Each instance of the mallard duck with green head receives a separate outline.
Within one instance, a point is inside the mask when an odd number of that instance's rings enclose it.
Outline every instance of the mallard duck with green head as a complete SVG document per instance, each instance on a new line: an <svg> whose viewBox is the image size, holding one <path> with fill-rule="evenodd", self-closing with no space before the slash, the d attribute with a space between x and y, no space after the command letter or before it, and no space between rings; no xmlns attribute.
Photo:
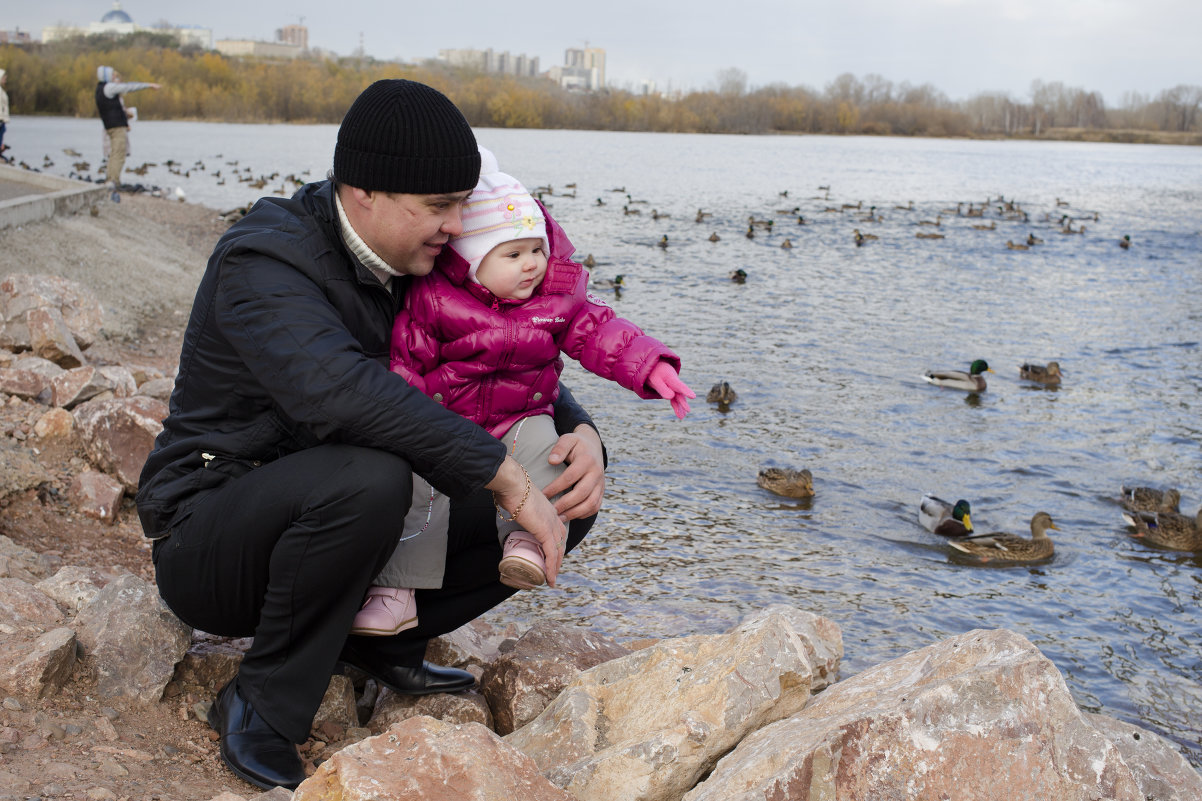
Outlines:
<svg viewBox="0 0 1202 801"><path fill-rule="evenodd" d="M924 380L933 385L973 392L984 392L987 386L986 381L982 373L987 372L994 373L985 360L978 359L971 362L968 372L955 370L937 371L926 371L923 375Z"/></svg>
<svg viewBox="0 0 1202 801"><path fill-rule="evenodd" d="M781 496L793 498L808 498L814 495L811 470L805 469L777 468L771 467L761 469L757 476L757 485L762 488Z"/></svg>
<svg viewBox="0 0 1202 801"><path fill-rule="evenodd" d="M1202 551L1202 507L1193 518L1171 512L1148 512L1124 513L1123 518L1135 528L1134 536L1148 543L1172 550L1189 551Z"/></svg>
<svg viewBox="0 0 1202 801"><path fill-rule="evenodd" d="M1032 363L1025 363L1019 366L1021 378L1027 380L1045 384L1060 384L1062 373L1060 365L1055 361L1051 361L1046 366Z"/></svg>
<svg viewBox="0 0 1202 801"><path fill-rule="evenodd" d="M970 514L970 503L966 500L958 500L953 504L928 493L921 498L919 509L919 521L922 526L933 533L951 537L963 537L973 532Z"/></svg>
<svg viewBox="0 0 1202 801"><path fill-rule="evenodd" d="M950 540L947 542L956 552L966 554L983 563L995 561L1013 564L1025 564L1043 562L1051 559L1054 555L1053 543L1046 533L1050 529L1059 530L1048 513L1039 511L1030 521L1031 539L1004 532L995 532Z"/></svg>

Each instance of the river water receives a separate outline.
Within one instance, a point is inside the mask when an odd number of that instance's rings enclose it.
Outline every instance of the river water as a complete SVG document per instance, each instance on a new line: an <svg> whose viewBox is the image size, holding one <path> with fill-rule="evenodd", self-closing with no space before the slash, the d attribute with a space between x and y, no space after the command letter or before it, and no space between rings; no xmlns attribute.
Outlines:
<svg viewBox="0 0 1202 801"><path fill-rule="evenodd" d="M528 623L542 613L621 636L719 632L766 603L789 603L832 618L844 628L844 676L968 629L1006 627L1027 636L1059 667L1080 706L1144 725L1174 740L1197 766L1202 764L1202 555L1159 550L1131 539L1118 514L1120 485L1179 486L1187 514L1202 505L1202 298L1202 150L1186 147L882 138L709 136L567 131L481 130L478 137L528 187L552 186L544 197L583 255L594 254L594 277L626 279L614 308L672 346L684 360L683 377L700 395L686 421L677 421L664 402L644 401L569 364L565 378L596 417L611 458L606 509L585 546L571 556L559 591L524 592L501 612ZM125 180L184 190L190 200L225 210L283 188L283 176L322 177L330 163L337 127L138 122L128 165L158 164ZM979 568L953 562L945 544L916 523L922 493L970 499L977 530L1027 532L1031 515L1047 510L1057 522L1055 560L1037 567ZM28 164L65 176L85 159L94 176L101 156L97 121L16 117L5 139ZM995 368L987 391L976 396L929 386L920 377L926 368L963 368L979 357ZM815 474L813 500L785 500L756 487L757 470L767 466L807 467ZM1020 381L1018 364L1055 359L1066 371L1062 387L1049 389ZM703 401L709 386L725 379L739 395L728 411ZM746 239L748 216L774 219L773 229ZM1001 198L1021 205L1027 222L1000 215ZM1006 248L1031 234L1045 241L1025 252ZM956 214L986 200L989 211L980 219ZM1059 234L1066 213L1085 234ZM856 247L853 228L879 238ZM271 176L260 190L237 178ZM728 279L740 267L749 276L743 285ZM919 239L918 231L938 231L944 239ZM864 220L873 205L883 220Z"/></svg>

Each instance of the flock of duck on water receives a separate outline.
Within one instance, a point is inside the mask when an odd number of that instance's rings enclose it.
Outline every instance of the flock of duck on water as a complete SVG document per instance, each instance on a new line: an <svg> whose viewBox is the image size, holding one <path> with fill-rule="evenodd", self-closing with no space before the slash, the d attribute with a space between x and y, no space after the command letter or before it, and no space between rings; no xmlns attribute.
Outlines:
<svg viewBox="0 0 1202 801"><path fill-rule="evenodd" d="M1048 512L1037 512L1030 521L1031 538L1000 531L980 533L973 528L970 502L961 498L953 503L928 493L921 498L918 511L918 522L930 532L943 536L957 559L979 563L1034 564L1050 561L1054 555L1054 546L1047 532L1058 529ZM1149 487L1122 487L1119 500L1123 508L1122 517L1136 537L1149 544L1170 550L1202 551L1202 507L1193 518L1179 513L1180 493L1177 489L1162 490ZM768 490L791 497L810 497L813 493L811 472L767 467L760 471L756 484ZM923 378L932 385L970 392L980 392L986 389L985 372L994 373L985 360L973 360L968 371L951 370L925 371ZM1024 362L1019 368L1020 378L1050 386L1060 385L1063 373L1058 362L1052 361L1045 365ZM729 406L736 396L725 381L710 390L706 400Z"/></svg>
<svg viewBox="0 0 1202 801"><path fill-rule="evenodd" d="M975 231L996 231L1001 226L1027 227L1025 231L1005 241L1006 250L1028 251L1046 243L1032 228L1039 225L1039 232L1050 231L1065 235L1084 235L1091 224L1101 220L1098 212L1071 209L1068 201L1056 197L1055 208L1033 216L1019 201L999 196L981 201L958 202L949 208L921 210L911 201L904 205L894 205L887 213L892 218L901 217L904 224L902 231L913 230L916 238L922 240L938 240ZM830 185L817 187L821 194L811 197L806 210L800 205L776 209L774 213L749 214L744 236L749 239L831 221L850 226L849 235L857 248L882 239L882 234L868 233L868 226L883 223L886 218L885 208L860 201L832 203ZM621 205L622 215L644 217L656 222L672 217L656 208L647 209L650 201L634 198L623 185L608 191L621 194L623 198L616 202L597 196L596 206ZM566 184L571 191L557 195L551 185L537 187L533 193L549 206L552 196L576 198L576 184ZM620 275L612 279L598 279L597 285L621 290L625 277ZM699 224L711 222L715 214L699 207L693 220ZM741 268L730 272L731 281L744 284L749 274ZM779 247L787 251L795 247L794 234L780 240ZM667 234L662 234L654 244L665 251L671 244ZM1133 239L1124 234L1116 243L1125 250L1130 249ZM582 262L591 269L597 263L590 253ZM723 238L712 230L707 239L716 243ZM789 202L789 189L778 193L779 198Z"/></svg>
<svg viewBox="0 0 1202 801"><path fill-rule="evenodd" d="M956 558L978 563L1035 564L1052 560L1055 550L1047 531L1058 529L1048 512L1037 512L1030 521L1031 538L1005 532L978 533L972 526L969 501L961 499L951 503L929 493L919 501L918 521L926 530L944 537ZM1160 547L1175 550L1202 551L1202 508L1194 518L1179 514L1179 491L1122 487L1123 518L1140 540ZM998 229L998 222L1031 224L1031 215L1018 202L1000 197L982 202L957 203L956 207L913 223L918 229L915 238L933 240L946 238L944 215L982 220L968 225L969 230L990 231ZM767 466L758 472L757 485L783 497L808 498L814 495L811 471ZM975 393L986 390L985 372L994 373L985 360L976 359L965 370L927 370L922 378L935 386ZM861 231L858 224L880 223L884 217L876 205L866 208L859 202L823 206L819 214L852 214L858 225L850 230L856 247L878 240L880 236ZM1059 210L1070 204L1057 197L1056 211L1043 213L1041 221L1063 235L1082 235L1088 230L1083 221L1098 221L1096 211L1080 217ZM1058 361L1045 364L1025 363L1019 366L1020 378L1048 386L1059 385L1064 374ZM717 404L721 411L729 410L738 393L725 380L712 386L706 401ZM760 232L771 234L776 227L774 218L750 216L745 236L751 240ZM1023 238L1006 240L1007 250L1026 251L1045 242L1032 231ZM622 186L611 190L624 196L623 215L641 215L647 201L635 200ZM800 206L776 210L776 218L789 218L786 224L809 225ZM594 285L621 291L626 277L618 274L614 279L595 279ZM748 272L740 267L729 274L734 283L746 283ZM701 224L711 220L712 213L698 208L694 222ZM909 214L917 210L912 200L905 206L894 206L893 211ZM1130 235L1125 235L1116 242L1124 251L1132 246ZM647 216L656 221L670 216L652 208ZM830 186L819 186L823 194L813 199L829 201ZM553 193L550 185L535 190L540 198ZM664 250L670 246L666 233L656 244ZM597 264L591 253L582 262L591 269ZM787 236L779 246L787 250L794 246ZM708 238L713 243L722 239L715 230ZM595 205L604 206L607 202L598 196ZM787 199L788 190L778 194Z"/></svg>

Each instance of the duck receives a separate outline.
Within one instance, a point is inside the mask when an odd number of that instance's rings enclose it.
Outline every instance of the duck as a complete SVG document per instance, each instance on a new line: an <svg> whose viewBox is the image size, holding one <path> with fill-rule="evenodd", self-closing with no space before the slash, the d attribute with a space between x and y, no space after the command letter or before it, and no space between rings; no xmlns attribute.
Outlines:
<svg viewBox="0 0 1202 801"><path fill-rule="evenodd" d="M727 381L721 381L713 385L707 394L706 401L712 403L718 403L720 407L727 407L737 400L737 394Z"/></svg>
<svg viewBox="0 0 1202 801"><path fill-rule="evenodd" d="M945 234L935 233L930 233L918 232L915 237L922 239L941 239L945 238Z"/></svg>
<svg viewBox="0 0 1202 801"><path fill-rule="evenodd" d="M749 225L745 235L746 238L751 239L755 237L755 232L753 226Z"/></svg>
<svg viewBox="0 0 1202 801"><path fill-rule="evenodd" d="M899 205L895 205L893 209L907 211L914 211L914 203L911 199L907 205L903 206Z"/></svg>
<svg viewBox="0 0 1202 801"><path fill-rule="evenodd" d="M656 245L662 249L667 249L669 244L668 237L665 233Z"/></svg>
<svg viewBox="0 0 1202 801"><path fill-rule="evenodd" d="M970 514L970 503L966 500L960 499L953 504L931 494L926 494L921 499L919 509L919 521L922 526L933 533L948 536L962 537L973 532Z"/></svg>
<svg viewBox="0 0 1202 801"><path fill-rule="evenodd" d="M988 224L978 224L970 226L975 230L996 230L996 221L992 221Z"/></svg>
<svg viewBox="0 0 1202 801"><path fill-rule="evenodd" d="M1018 244L1008 239L1006 243L1008 249L1024 251L1029 250L1030 245L1024 244Z"/></svg>
<svg viewBox="0 0 1202 801"><path fill-rule="evenodd" d="M951 370L941 371L927 371L922 375L926 381L934 385L973 392L981 392L986 390L986 381L982 373L987 372L994 372L988 365L985 360L977 359L971 363L968 372Z"/></svg>
<svg viewBox="0 0 1202 801"><path fill-rule="evenodd" d="M641 210L634 209L630 209L628 205L624 205L623 209L624 215L637 215L641 214Z"/></svg>
<svg viewBox="0 0 1202 801"><path fill-rule="evenodd" d="M589 253L581 263L584 266L590 269L594 268L596 265L596 261L593 254Z"/></svg>
<svg viewBox="0 0 1202 801"><path fill-rule="evenodd" d="M1053 544L1047 533L1048 529L1059 530L1048 513L1039 511L1031 519L1030 527L1032 538L1028 539L1010 533L998 532L950 540L948 544L957 551L971 556L984 563L995 560L1013 563L1034 563L1050 560L1054 554Z"/></svg>
<svg viewBox="0 0 1202 801"><path fill-rule="evenodd" d="M604 288L611 288L617 290L619 290L624 287L624 275L620 274L611 279L603 279L605 278L594 279L593 284L595 287Z"/></svg>
<svg viewBox="0 0 1202 801"><path fill-rule="evenodd" d="M927 226L931 226L940 227L942 220L942 214L936 216L936 219L932 221L930 220L920 220L916 225Z"/></svg>
<svg viewBox="0 0 1202 801"><path fill-rule="evenodd" d="M670 214L658 212L658 210L653 208L651 212L651 216L653 220L657 220L671 217Z"/></svg>
<svg viewBox="0 0 1202 801"><path fill-rule="evenodd" d="M793 245L791 239L787 238L781 243L780 247L783 249L792 249Z"/></svg>
<svg viewBox="0 0 1202 801"><path fill-rule="evenodd" d="M712 217L712 212L705 212L703 209L699 208L696 215L695 220L697 222L702 222L706 219Z"/></svg>
<svg viewBox="0 0 1202 801"><path fill-rule="evenodd" d="M857 227L856 229L853 229L853 234L854 240L857 246L861 246L864 242L878 239L878 235L868 234L862 234Z"/></svg>
<svg viewBox="0 0 1202 801"><path fill-rule="evenodd" d="M1172 512L1147 512L1124 514L1124 519L1136 529L1134 536L1154 545L1172 550L1191 551L1202 551L1202 507L1193 518Z"/></svg>
<svg viewBox="0 0 1202 801"><path fill-rule="evenodd" d="M1026 242L1028 245L1032 246L1044 243L1044 240L1040 238L1035 236L1033 233L1029 233Z"/></svg>
<svg viewBox="0 0 1202 801"><path fill-rule="evenodd" d="M769 467L760 470L757 476L756 483L760 487L781 496L793 498L808 498L814 495L811 470L805 469L779 468Z"/></svg>
<svg viewBox="0 0 1202 801"><path fill-rule="evenodd" d="M738 284L745 284L748 274L743 268L739 268L732 271L729 275L731 281Z"/></svg>
<svg viewBox="0 0 1202 801"><path fill-rule="evenodd" d="M708 238L710 242L718 242L721 238L716 232L712 232Z"/></svg>
<svg viewBox="0 0 1202 801"><path fill-rule="evenodd" d="M1121 491L1121 503L1127 511L1136 513L1145 512L1166 512L1179 513L1180 491L1174 488L1162 490L1149 487L1132 487L1122 486Z"/></svg>
<svg viewBox="0 0 1202 801"><path fill-rule="evenodd" d="M1119 246L1123 249L1129 249L1131 245L1131 239L1130 235L1124 235L1118 242Z"/></svg>
<svg viewBox="0 0 1202 801"><path fill-rule="evenodd" d="M1062 373L1059 363L1051 360L1046 366L1030 363L1025 363L1019 366L1020 378L1046 384L1060 384Z"/></svg>

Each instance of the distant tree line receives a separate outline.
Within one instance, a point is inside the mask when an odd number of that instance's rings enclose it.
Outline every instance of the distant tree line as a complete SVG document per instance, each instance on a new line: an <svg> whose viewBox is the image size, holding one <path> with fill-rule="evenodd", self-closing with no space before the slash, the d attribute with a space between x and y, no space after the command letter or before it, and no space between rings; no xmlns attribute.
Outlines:
<svg viewBox="0 0 1202 801"><path fill-rule="evenodd" d="M454 100L474 126L493 127L758 134L790 133L1094 139L1116 141L1164 141L1202 145L1202 87L1182 85L1148 96L1128 92L1119 108L1106 108L1099 93L1036 80L1026 100L987 91L964 101L953 101L932 85L895 84L879 75L841 75L822 90L779 84L749 89L745 73L735 68L718 72L715 89L666 96L611 89L592 93L571 93L544 79L503 76L453 68L436 61L410 66L359 58L278 60L229 58L212 51L180 49L168 34L141 33L115 39L95 35L42 45L0 45L0 66L8 71L8 90L13 113L94 117L95 68L102 63L115 67L126 80L160 82L162 90L138 95L139 115L146 119L182 119L239 122L337 123L361 89L379 78L405 77L435 86Z"/></svg>

